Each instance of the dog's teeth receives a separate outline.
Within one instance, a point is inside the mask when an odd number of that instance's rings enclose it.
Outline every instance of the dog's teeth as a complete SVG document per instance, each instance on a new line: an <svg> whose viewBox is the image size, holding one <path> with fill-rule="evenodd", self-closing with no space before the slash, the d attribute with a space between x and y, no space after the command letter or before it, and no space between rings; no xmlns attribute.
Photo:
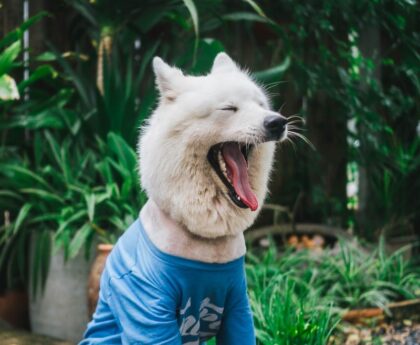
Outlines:
<svg viewBox="0 0 420 345"><path fill-rule="evenodd" d="M237 196L237 200L240 201L241 201L241 200L240 196Z"/></svg>
<svg viewBox="0 0 420 345"><path fill-rule="evenodd" d="M227 174L227 169L226 164L220 151L218 157L219 161L219 165L221 170L224 174L227 178L228 177Z"/></svg>

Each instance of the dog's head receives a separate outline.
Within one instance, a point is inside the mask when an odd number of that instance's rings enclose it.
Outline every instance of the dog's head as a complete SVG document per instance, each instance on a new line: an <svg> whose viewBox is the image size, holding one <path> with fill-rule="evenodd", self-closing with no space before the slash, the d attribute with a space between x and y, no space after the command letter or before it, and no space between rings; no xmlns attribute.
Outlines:
<svg viewBox="0 0 420 345"><path fill-rule="evenodd" d="M216 58L210 74L203 76L186 76L178 69L171 67L156 56L152 62L160 95L159 105L143 129L139 145L141 183L148 195L166 212L175 220L197 235L210 238L236 234L243 231L253 223L264 200L274 152L275 141L282 140L287 134L286 118L270 110L269 101L263 90L224 53L220 53Z"/></svg>

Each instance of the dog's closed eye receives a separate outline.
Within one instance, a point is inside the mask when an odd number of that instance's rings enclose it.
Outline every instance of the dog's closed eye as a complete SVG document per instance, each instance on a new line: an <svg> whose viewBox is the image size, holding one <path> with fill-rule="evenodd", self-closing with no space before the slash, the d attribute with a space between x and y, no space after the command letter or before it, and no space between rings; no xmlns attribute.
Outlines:
<svg viewBox="0 0 420 345"><path fill-rule="evenodd" d="M236 112L238 109L238 107L231 105L227 105L229 106L226 106L220 109L224 111L229 111Z"/></svg>

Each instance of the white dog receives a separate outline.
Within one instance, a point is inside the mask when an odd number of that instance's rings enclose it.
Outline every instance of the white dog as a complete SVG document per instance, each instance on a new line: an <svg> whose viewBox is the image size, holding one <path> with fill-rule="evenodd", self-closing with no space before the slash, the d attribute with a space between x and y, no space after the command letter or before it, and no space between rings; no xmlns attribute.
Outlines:
<svg viewBox="0 0 420 345"><path fill-rule="evenodd" d="M252 317L246 293L246 281L243 269L245 249L243 231L253 223L265 198L276 141L287 136L287 120L279 114L270 110L268 99L263 90L223 52L216 57L210 74L203 76L186 76L179 69L171 67L157 57L152 60L160 97L159 105L142 131L139 148L141 183L150 199L142 210L140 217L121 238L108 259L102 278L100 298L94 318L87 330L83 344L156 344L199 345L216 335L217 344L236 345L255 344Z"/></svg>

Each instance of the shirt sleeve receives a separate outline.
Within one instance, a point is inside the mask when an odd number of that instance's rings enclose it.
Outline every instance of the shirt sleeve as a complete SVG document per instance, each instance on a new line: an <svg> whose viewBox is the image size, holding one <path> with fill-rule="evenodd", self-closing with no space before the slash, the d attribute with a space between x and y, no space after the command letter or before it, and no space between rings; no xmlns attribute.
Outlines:
<svg viewBox="0 0 420 345"><path fill-rule="evenodd" d="M181 345L181 338L176 317L176 303L170 294L162 292L151 283L144 280L140 280L130 273L118 278L112 278L109 283L109 289L108 302L119 326L121 330L121 340L123 345L129 344L154 345Z"/></svg>
<svg viewBox="0 0 420 345"><path fill-rule="evenodd" d="M253 317L248 298L247 293L245 273L244 272L238 282L230 292L227 297L220 331L216 338L217 345L234 345L238 344L245 345L256 345L256 340L254 330Z"/></svg>

